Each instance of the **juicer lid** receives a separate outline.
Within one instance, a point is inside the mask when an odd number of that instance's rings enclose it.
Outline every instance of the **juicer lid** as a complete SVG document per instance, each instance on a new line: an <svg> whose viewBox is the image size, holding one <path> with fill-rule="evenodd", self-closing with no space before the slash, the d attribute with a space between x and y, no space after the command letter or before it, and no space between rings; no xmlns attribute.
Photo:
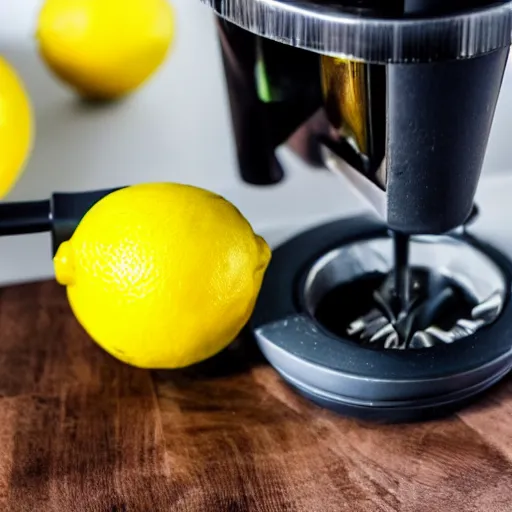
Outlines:
<svg viewBox="0 0 512 512"><path fill-rule="evenodd" d="M381 18L356 14L345 11L343 7L298 0L201 0L207 4L222 18L257 35L299 48L327 55L373 63L397 63L420 62L472 58L510 45L512 30L512 1L465 12L426 18Z"/></svg>

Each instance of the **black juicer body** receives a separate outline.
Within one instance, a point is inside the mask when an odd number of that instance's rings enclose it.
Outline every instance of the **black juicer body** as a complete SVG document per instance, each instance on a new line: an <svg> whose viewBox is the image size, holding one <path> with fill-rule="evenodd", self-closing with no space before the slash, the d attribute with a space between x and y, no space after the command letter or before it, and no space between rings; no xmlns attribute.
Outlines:
<svg viewBox="0 0 512 512"><path fill-rule="evenodd" d="M283 179L284 172L275 155L276 147L286 143L312 165L325 165L322 151L326 146L352 168L386 194L384 217L389 228L407 233L430 234L446 232L463 224L471 211L509 51L511 25L508 4L491 4L496 19L485 18L487 24L478 25L478 17L459 27L453 22L422 25L422 17L433 16L449 20L461 10L489 7L487 2L415 2L390 2L379 8L380 2L354 2L343 7L320 1L296 4L307 12L302 18L285 10L295 3L287 0L207 0L221 16L217 17L241 175L245 181L258 185L274 184ZM339 16L340 23L322 26L322 16ZM366 23L349 35L345 34L354 19ZM371 23L376 17L383 26L374 30ZM331 57L336 51L344 57Z"/></svg>
<svg viewBox="0 0 512 512"><path fill-rule="evenodd" d="M400 0L396 1L356 0L337 2L319 0L204 0L215 12L224 65L241 177L253 185L272 185L283 180L285 172L276 156L276 148L285 144L312 166L341 173L370 201L382 220L365 217L341 220L306 232L275 250L252 321L253 332L267 359L293 387L320 404L348 414L385 421L422 420L461 406L507 374L512 364L512 313L509 298L512 266L507 258L466 234L464 227L471 214L511 42L512 14L510 3L481 0ZM423 304L415 320L402 319L411 332L407 344L399 342L393 329L374 309L344 330L326 324L320 305L325 296L337 293L341 320L351 302L365 301L362 282L369 277L353 270L362 267L382 280L393 265L389 231L414 237L417 271L427 273L430 290L435 282L451 283L436 290L433 300L453 324L443 323ZM480 272L459 263L470 259Z"/></svg>

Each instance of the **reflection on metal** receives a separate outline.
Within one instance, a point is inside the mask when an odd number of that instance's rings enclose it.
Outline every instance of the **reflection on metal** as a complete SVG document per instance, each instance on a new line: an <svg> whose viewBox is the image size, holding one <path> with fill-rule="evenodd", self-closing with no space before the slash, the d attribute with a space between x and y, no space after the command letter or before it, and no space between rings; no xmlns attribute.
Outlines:
<svg viewBox="0 0 512 512"><path fill-rule="evenodd" d="M322 56L321 62L322 66L322 85L327 111L330 116L331 123L341 137L346 139L356 152L367 158L369 151L369 130L368 121L369 95L367 71L367 67L364 63L330 57Z"/></svg>
<svg viewBox="0 0 512 512"><path fill-rule="evenodd" d="M383 164L386 142L386 74L385 67L326 56L321 56L321 65L322 90L326 112L333 129L333 135L329 145L331 149L382 189L386 189L386 177Z"/></svg>
<svg viewBox="0 0 512 512"><path fill-rule="evenodd" d="M362 2L354 2L355 9L341 9L339 3L333 2L318 3L314 1L294 0L202 0L205 4L210 5L219 16L255 34L292 46L324 54L376 63L426 62L441 58L448 59L470 58L510 45L512 28L512 15L510 3L491 5L484 9L422 19L392 17L354 16Z"/></svg>

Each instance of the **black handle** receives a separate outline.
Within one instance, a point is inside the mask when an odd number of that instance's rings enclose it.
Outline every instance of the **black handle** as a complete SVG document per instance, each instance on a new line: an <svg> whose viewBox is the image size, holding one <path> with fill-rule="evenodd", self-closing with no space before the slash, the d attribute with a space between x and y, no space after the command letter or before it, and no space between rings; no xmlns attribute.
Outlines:
<svg viewBox="0 0 512 512"><path fill-rule="evenodd" d="M30 234L50 231L52 235L52 246L54 255L61 243L70 239L77 226L90 208L100 200L111 193L121 188L71 193L53 193L51 200L46 200L23 202L0 203L0 236L8 236Z"/></svg>
<svg viewBox="0 0 512 512"><path fill-rule="evenodd" d="M0 203L0 236L6 236L51 231L51 208L49 200L40 200L42 201Z"/></svg>

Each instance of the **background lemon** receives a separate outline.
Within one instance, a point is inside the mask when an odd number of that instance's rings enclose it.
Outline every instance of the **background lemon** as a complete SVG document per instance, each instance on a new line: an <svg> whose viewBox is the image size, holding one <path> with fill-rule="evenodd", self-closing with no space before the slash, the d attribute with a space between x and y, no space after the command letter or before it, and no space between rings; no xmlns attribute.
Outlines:
<svg viewBox="0 0 512 512"><path fill-rule="evenodd" d="M21 79L6 60L0 57L0 199L4 198L13 188L22 172L32 147L33 129L33 119L30 101Z"/></svg>
<svg viewBox="0 0 512 512"><path fill-rule="evenodd" d="M167 0L47 0L41 11L38 22L37 37L42 58L58 77L71 86L82 96L87 98L105 100L118 98L136 89L154 73L164 61L174 37L174 12Z"/></svg>
<svg viewBox="0 0 512 512"><path fill-rule="evenodd" d="M208 358L225 348L237 335L251 315L271 253L265 241L254 233L249 223L233 205L218 195L195 187L177 184L143 184L116 191L97 203L82 220L70 241L61 244L55 258L56 279L67 288L69 302L78 320L93 339L113 356L127 363L144 368L176 368L190 365Z"/></svg>

